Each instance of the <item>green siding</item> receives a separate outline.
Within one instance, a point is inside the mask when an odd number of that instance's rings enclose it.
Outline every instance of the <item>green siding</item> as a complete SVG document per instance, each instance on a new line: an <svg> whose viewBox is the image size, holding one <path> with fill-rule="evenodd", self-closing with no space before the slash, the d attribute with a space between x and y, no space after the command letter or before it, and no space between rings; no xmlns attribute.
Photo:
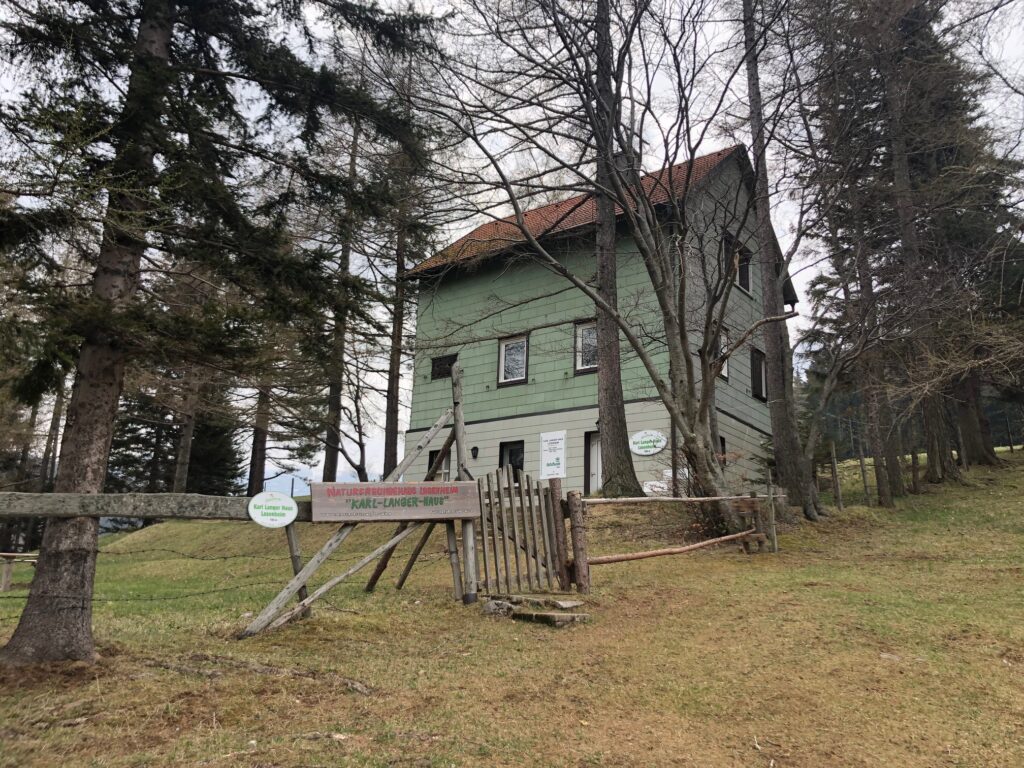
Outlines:
<svg viewBox="0 0 1024 768"><path fill-rule="evenodd" d="M594 317L594 305L568 282L528 258L502 257L473 270L453 270L439 280L422 282L419 296L410 430L426 429L451 401L450 380L431 381L430 358L457 351L464 374L464 407L467 421L495 419L596 405L596 374L574 374L574 321ZM620 309L635 327L654 334L660 327L660 316L646 270L631 238L621 237L619 243L618 284ZM752 217L731 216L731 211L723 212L722 200L733 200L742 207L746 199L737 195L736 174L725 171L714 180L695 211L693 221L705 220L706 239L691 235L691 250L708 252L717 245L722 221L731 218L729 230L743 229L747 244L752 244ZM766 433L771 429L766 405L750 396L750 353L743 349L730 360L729 378L716 384L717 407ZM528 375L526 383L499 387L497 380L499 338L529 333ZM751 294L735 289L730 298L727 323L736 336L761 317L759 265L751 264ZM649 376L628 343L622 340L622 377L625 400L632 401L657 396ZM594 259L588 245L565 251L562 262L580 277L593 277ZM692 325L696 327L702 306L696 258L687 266ZM661 369L667 370L667 355L654 343L650 350ZM551 417L551 429L559 428L557 416Z"/></svg>

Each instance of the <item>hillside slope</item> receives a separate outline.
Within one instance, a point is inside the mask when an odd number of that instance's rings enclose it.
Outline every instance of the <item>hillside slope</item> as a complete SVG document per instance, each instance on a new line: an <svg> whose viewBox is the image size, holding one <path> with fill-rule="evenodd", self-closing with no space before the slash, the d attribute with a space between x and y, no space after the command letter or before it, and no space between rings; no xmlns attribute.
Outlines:
<svg viewBox="0 0 1024 768"><path fill-rule="evenodd" d="M165 523L105 543L97 576L95 629L104 659L95 668L73 667L32 675L4 673L0 695L0 766L96 765L101 766L517 765L774 766L1021 766L1024 759L1024 465L1017 461L1002 470L972 470L969 486L928 492L892 512L854 507L819 524L802 524L783 532L778 556L746 557L733 548L594 568L593 623L561 631L486 617L451 600L448 567L437 535L404 592L395 593L391 573L374 596L363 593L361 578L335 591L310 620L241 643L231 638L290 576L283 533L235 523ZM639 533L595 524L595 551L626 551L670 541L677 532L664 524ZM333 574L382 539L388 526L365 527L346 543L324 574ZM0 632L10 633L28 572L20 571L20 590L0 605ZM303 527L303 552L311 554L332 528Z"/></svg>

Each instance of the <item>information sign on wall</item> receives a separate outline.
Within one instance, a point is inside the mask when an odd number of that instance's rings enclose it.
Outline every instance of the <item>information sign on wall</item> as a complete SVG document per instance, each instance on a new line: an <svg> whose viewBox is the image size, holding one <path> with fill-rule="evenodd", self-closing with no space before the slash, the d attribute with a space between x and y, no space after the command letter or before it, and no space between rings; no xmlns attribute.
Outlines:
<svg viewBox="0 0 1024 768"><path fill-rule="evenodd" d="M539 479L547 479L566 478L566 431L540 433L540 466Z"/></svg>
<svg viewBox="0 0 1024 768"><path fill-rule="evenodd" d="M417 521L423 520L440 521L477 518L480 514L480 502L476 482L424 482L330 483L312 483L312 521L348 522Z"/></svg>

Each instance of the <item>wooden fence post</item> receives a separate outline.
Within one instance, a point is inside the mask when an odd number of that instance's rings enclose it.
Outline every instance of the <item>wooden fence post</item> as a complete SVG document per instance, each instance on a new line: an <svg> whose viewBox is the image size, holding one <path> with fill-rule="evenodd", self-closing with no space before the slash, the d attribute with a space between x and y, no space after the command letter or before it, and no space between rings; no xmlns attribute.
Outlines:
<svg viewBox="0 0 1024 768"><path fill-rule="evenodd" d="M760 554L765 550L765 543L768 537L766 519L766 513L757 497L756 491L750 491L749 495L754 506L753 522L756 533L761 534L763 538L758 538L757 543L757 549Z"/></svg>
<svg viewBox="0 0 1024 768"><path fill-rule="evenodd" d="M573 573L578 592L582 594L588 594L590 590L589 564L587 550L584 503L579 491L571 491L568 495L568 502L573 555Z"/></svg>
<svg viewBox="0 0 1024 768"><path fill-rule="evenodd" d="M7 557L3 558L2 570L0 570L0 592L7 592L11 590L13 573L13 568L14 562L13 558Z"/></svg>
<svg viewBox="0 0 1024 768"><path fill-rule="evenodd" d="M466 481L474 479L468 469L468 452L466 442L465 424L463 408L462 371L460 364L456 363L452 365L451 374L453 402L453 430L455 437L457 468L457 480ZM478 578L476 555L476 528L474 519L465 519L462 523L463 557L464 575L462 600L465 605L477 602Z"/></svg>
<svg viewBox="0 0 1024 768"><path fill-rule="evenodd" d="M456 532L454 522L449 521L445 524L447 548L453 579L454 594L456 600L461 600L464 596L462 580L460 570L458 547Z"/></svg>
<svg viewBox="0 0 1024 768"><path fill-rule="evenodd" d="M552 513L552 520L554 525L555 567L560 589L568 591L571 586L571 578L568 568L568 556L565 526L565 511L563 507L562 487L560 479L552 479L548 481L549 497Z"/></svg>
<svg viewBox="0 0 1024 768"><path fill-rule="evenodd" d="M297 576L302 571L303 565L301 555L300 544L294 526L294 522L285 526L285 531L293 572L293 576ZM305 584L299 588L297 594L300 601L304 601L308 596L308 591ZM308 618L311 614L311 608L307 608L301 615L302 618Z"/></svg>

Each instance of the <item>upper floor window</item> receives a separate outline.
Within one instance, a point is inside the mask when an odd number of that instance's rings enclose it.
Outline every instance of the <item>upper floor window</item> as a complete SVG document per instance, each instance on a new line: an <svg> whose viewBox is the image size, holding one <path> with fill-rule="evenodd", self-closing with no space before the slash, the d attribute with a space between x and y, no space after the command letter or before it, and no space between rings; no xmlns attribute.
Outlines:
<svg viewBox="0 0 1024 768"><path fill-rule="evenodd" d="M733 270L734 259L738 259L734 276L734 283L744 291L749 293L751 289L751 267L752 255L750 251L731 234L726 233L723 239L723 251L726 262L726 269Z"/></svg>
<svg viewBox="0 0 1024 768"><path fill-rule="evenodd" d="M431 363L431 380L436 380L450 378L452 367L457 360L457 354L451 354L432 358Z"/></svg>
<svg viewBox="0 0 1024 768"><path fill-rule="evenodd" d="M580 373L596 371L598 366L597 327L596 322L576 323L575 330L575 372Z"/></svg>
<svg viewBox="0 0 1024 768"><path fill-rule="evenodd" d="M751 349L751 392L753 397L762 401L767 401L766 360L764 353L756 349Z"/></svg>
<svg viewBox="0 0 1024 768"><path fill-rule="evenodd" d="M722 328L719 333L717 349L717 355L720 359L728 350L730 345L730 338L728 329ZM729 359L725 358L722 362L720 371L718 375L722 378L728 380L729 376Z"/></svg>
<svg viewBox="0 0 1024 768"><path fill-rule="evenodd" d="M528 337L524 335L500 340L499 345L498 378L498 384L509 384L525 382L527 377L528 353Z"/></svg>

